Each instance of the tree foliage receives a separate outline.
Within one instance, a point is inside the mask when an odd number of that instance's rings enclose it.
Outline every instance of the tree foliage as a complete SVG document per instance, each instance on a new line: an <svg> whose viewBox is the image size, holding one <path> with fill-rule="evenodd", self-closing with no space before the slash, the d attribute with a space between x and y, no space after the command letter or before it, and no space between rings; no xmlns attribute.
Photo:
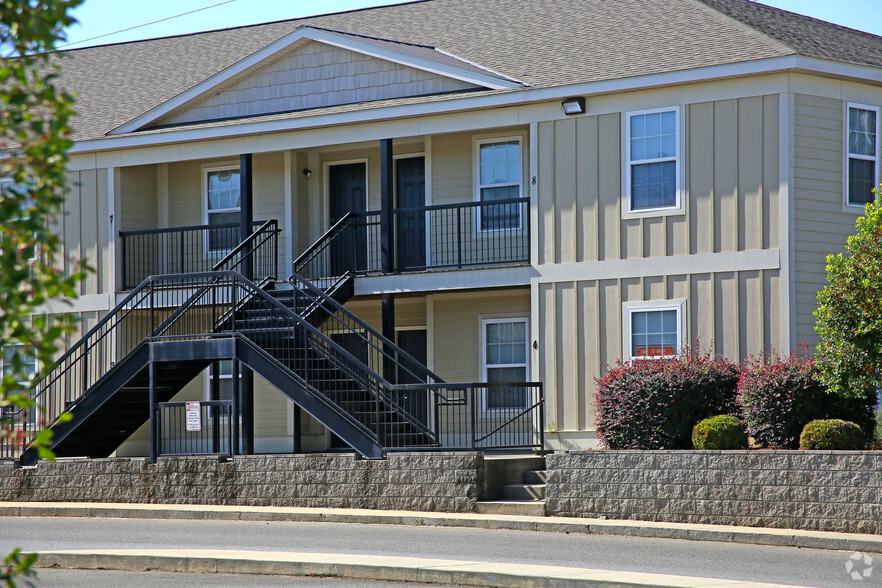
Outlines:
<svg viewBox="0 0 882 588"><path fill-rule="evenodd" d="M820 378L830 391L844 397L871 397L882 387L882 202L867 204L865 215L857 219L856 233L848 238L845 254L841 253L827 256L827 275L829 284L818 295L819 307L815 314L817 318L816 330L821 338L818 347Z"/></svg>
<svg viewBox="0 0 882 588"><path fill-rule="evenodd" d="M60 242L50 229L52 219L61 212L66 182L67 152L73 144L69 137L73 98L57 86L59 55L52 52L58 42L64 39L63 29L75 21L67 14L83 0L0 0L0 348L3 370L0 379L0 444L19 444L24 438L21 422L43 422L36 418L23 419L23 414L34 410L34 393L37 383L52 368L61 336L74 327L73 317L63 314L40 314L41 307L51 300L75 297L83 268L60 258ZM15 587L16 577L26 581L37 556L23 555L17 550L8 555L0 570L0 581ZM50 437L48 431L39 434L37 440L45 444Z"/></svg>

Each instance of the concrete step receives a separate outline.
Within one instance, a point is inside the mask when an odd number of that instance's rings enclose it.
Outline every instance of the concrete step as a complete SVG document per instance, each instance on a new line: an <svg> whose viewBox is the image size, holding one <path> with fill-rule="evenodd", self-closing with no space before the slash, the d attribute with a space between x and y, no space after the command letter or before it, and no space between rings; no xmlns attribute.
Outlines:
<svg viewBox="0 0 882 588"><path fill-rule="evenodd" d="M476 512L480 514L514 515L533 516L545 516L545 500L506 500L504 501L480 501L476 503Z"/></svg>
<svg viewBox="0 0 882 588"><path fill-rule="evenodd" d="M529 470L523 472L523 484L547 484L547 475L546 471L542 470Z"/></svg>
<svg viewBox="0 0 882 588"><path fill-rule="evenodd" d="M545 484L511 484L502 486L501 491L501 498L505 500L544 500L546 488Z"/></svg>

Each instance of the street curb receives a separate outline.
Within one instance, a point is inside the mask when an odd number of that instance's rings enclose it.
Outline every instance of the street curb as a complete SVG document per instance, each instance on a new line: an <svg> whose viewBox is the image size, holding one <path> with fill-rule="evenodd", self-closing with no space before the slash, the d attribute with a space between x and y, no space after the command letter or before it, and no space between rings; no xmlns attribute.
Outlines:
<svg viewBox="0 0 882 588"><path fill-rule="evenodd" d="M110 550L105 552L65 551L41 553L37 563L40 568L99 569L146 571L336 577L353 579L479 586L558 588L597 586L714 588L719 587L787 588L782 585L686 576L551 566L385 556L361 556L357 555L201 550L187 551L178 555L164 550Z"/></svg>
<svg viewBox="0 0 882 588"><path fill-rule="evenodd" d="M664 523L629 520L611 520L511 515L486 515L470 513L448 513L408 511L375 511L359 509L333 509L278 507L95 503L24 503L0 502L0 516L151 519L186 520L221 520L379 524L414 526L432 526L611 535L753 544L774 546L882 553L882 536L818 531L677 523Z"/></svg>

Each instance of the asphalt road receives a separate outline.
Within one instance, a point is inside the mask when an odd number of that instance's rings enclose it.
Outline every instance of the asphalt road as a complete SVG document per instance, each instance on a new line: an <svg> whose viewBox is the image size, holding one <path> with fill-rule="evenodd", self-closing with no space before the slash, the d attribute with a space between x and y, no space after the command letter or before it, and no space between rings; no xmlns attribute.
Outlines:
<svg viewBox="0 0 882 588"><path fill-rule="evenodd" d="M723 543L594 535L416 526L311 523L171 520L42 518L0 517L0 553L5 553L15 546L31 551L102 548L227 549L428 557L480 561L568 566L599 569L685 575L808 586L882 585L882 566L878 575L859 582L852 580L846 572L846 563L850 554L845 552Z"/></svg>

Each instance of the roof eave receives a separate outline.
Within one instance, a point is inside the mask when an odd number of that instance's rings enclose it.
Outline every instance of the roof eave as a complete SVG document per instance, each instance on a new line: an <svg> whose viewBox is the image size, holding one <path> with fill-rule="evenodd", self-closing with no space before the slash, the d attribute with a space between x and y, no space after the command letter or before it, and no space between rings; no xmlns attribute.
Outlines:
<svg viewBox="0 0 882 588"><path fill-rule="evenodd" d="M508 89L524 87L528 85L485 68L488 73L484 74L382 48L360 41L354 36L308 26L301 26L258 51L219 72L169 100L149 110L128 122L110 131L109 135L130 133L141 129L211 92L215 88L248 70L258 66L280 52L303 40L315 41L356 52L490 89ZM483 66L462 60L471 65Z"/></svg>
<svg viewBox="0 0 882 588"><path fill-rule="evenodd" d="M342 113L323 114L304 118L230 123L226 126L206 128L179 128L148 135L129 134L125 136L111 136L79 142L72 148L71 153L79 153L245 136L273 132L282 132L392 119L434 115L472 110L522 105L565 98L577 95L589 96L730 78L760 75L788 71L794 71L861 80L882 85L882 69L794 55L626 78L543 88L526 88L518 91L479 96L469 96L441 101L381 107Z"/></svg>

